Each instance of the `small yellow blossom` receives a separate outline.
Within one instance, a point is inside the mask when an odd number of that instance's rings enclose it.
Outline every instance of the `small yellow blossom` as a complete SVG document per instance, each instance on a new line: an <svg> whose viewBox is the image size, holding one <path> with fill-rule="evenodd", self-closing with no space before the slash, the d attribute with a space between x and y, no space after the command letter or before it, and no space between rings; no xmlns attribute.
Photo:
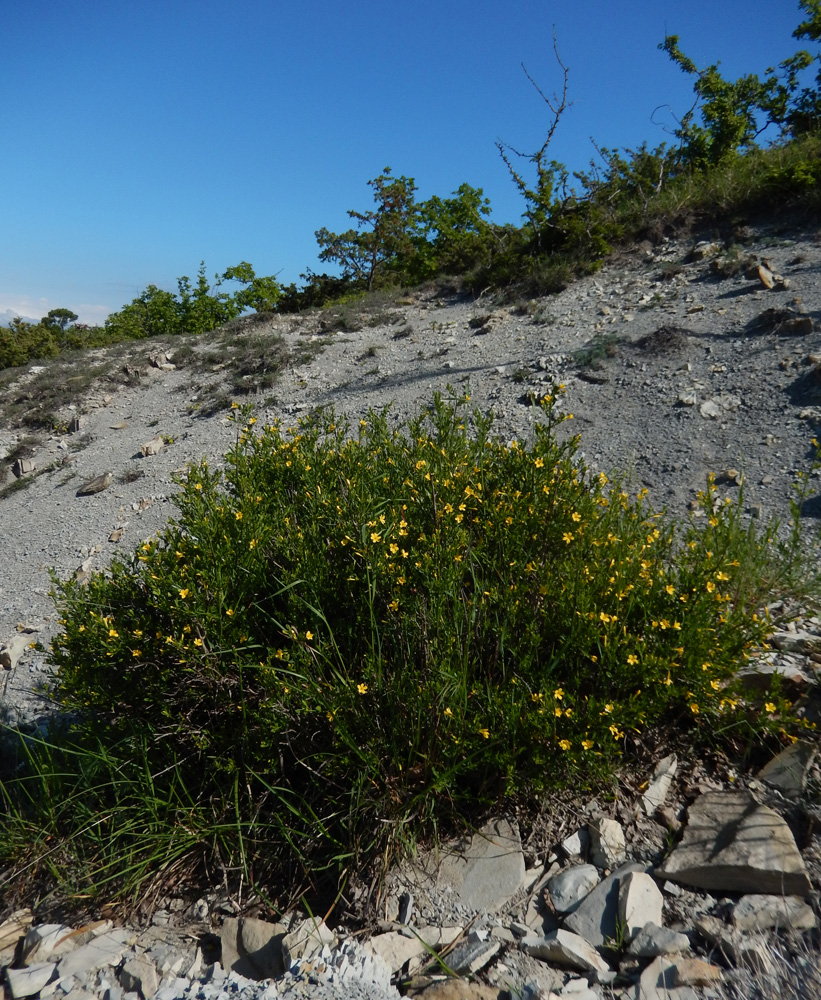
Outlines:
<svg viewBox="0 0 821 1000"><path fill-rule="evenodd" d="M776 712L776 705L771 702L767 702L764 706L765 711L771 714Z"/></svg>
<svg viewBox="0 0 821 1000"><path fill-rule="evenodd" d="M634 654L629 654L627 658L627 663L630 665L635 665L638 661L638 657Z"/></svg>
<svg viewBox="0 0 821 1000"><path fill-rule="evenodd" d="M571 747L571 741L565 739L560 740L558 746L564 751L568 751Z"/></svg>
<svg viewBox="0 0 821 1000"><path fill-rule="evenodd" d="M444 709L444 715L447 717L452 717L453 713L449 706Z"/></svg>
<svg viewBox="0 0 821 1000"><path fill-rule="evenodd" d="M365 683L359 683L357 686L357 690L360 695L366 694L369 686Z"/></svg>
<svg viewBox="0 0 821 1000"><path fill-rule="evenodd" d="M692 702L689 707L691 711L694 715L699 713L700 709L699 710L699 706L696 702Z"/></svg>
<svg viewBox="0 0 821 1000"><path fill-rule="evenodd" d="M310 631L306 631L305 636L306 640L312 640L314 637L312 632Z"/></svg>
<svg viewBox="0 0 821 1000"><path fill-rule="evenodd" d="M489 737L489 730L486 728L481 728L478 730L479 734L483 736L483 738L488 739Z"/></svg>
<svg viewBox="0 0 821 1000"><path fill-rule="evenodd" d="M592 740L587 739L582 741L582 746L586 751L592 748L594 744Z"/></svg>
<svg viewBox="0 0 821 1000"><path fill-rule="evenodd" d="M182 599L186 599L190 592L188 588L184 588L179 591L179 595Z"/></svg>
<svg viewBox="0 0 821 1000"><path fill-rule="evenodd" d="M232 608L228 608L230 609L227 609L226 613L228 616L232 616L234 615L234 611Z"/></svg>
<svg viewBox="0 0 821 1000"><path fill-rule="evenodd" d="M199 491L203 490L202 489L202 484L200 483L196 483L195 485L195 489Z"/></svg>
<svg viewBox="0 0 821 1000"><path fill-rule="evenodd" d="M109 636L113 638L118 636L118 632L114 629L113 628L109 630Z"/></svg>
<svg viewBox="0 0 821 1000"><path fill-rule="evenodd" d="M558 688L554 690L554 699L558 700L562 700L564 696L564 692L562 688Z"/></svg>

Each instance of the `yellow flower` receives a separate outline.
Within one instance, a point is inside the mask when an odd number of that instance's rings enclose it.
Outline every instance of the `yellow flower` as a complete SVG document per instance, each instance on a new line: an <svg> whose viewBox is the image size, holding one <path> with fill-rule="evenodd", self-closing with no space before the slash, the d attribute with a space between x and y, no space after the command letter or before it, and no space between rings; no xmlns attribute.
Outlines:
<svg viewBox="0 0 821 1000"><path fill-rule="evenodd" d="M243 516L242 512L238 510L235 514L235 519L237 520L241 520Z"/></svg>
<svg viewBox="0 0 821 1000"><path fill-rule="evenodd" d="M368 689L368 685L364 683L359 683L357 686L357 690L360 695L365 695Z"/></svg>
<svg viewBox="0 0 821 1000"><path fill-rule="evenodd" d="M226 612L227 615L229 616L233 616L234 614L234 610L231 608L229 608Z"/></svg>
<svg viewBox="0 0 821 1000"><path fill-rule="evenodd" d="M179 591L179 595L182 599L186 599L190 592L188 588L184 588Z"/></svg>
<svg viewBox="0 0 821 1000"><path fill-rule="evenodd" d="M193 642L195 646L199 647L203 645L203 641L199 638L195 638Z"/></svg>
<svg viewBox="0 0 821 1000"><path fill-rule="evenodd" d="M312 640L314 637L312 632L310 631L306 631L305 636L306 640Z"/></svg>
<svg viewBox="0 0 821 1000"><path fill-rule="evenodd" d="M118 632L114 629L113 628L109 630L109 636L113 638L118 636Z"/></svg>
<svg viewBox="0 0 821 1000"><path fill-rule="evenodd" d="M592 740L587 739L582 741L582 746L586 751L592 748L594 744Z"/></svg>
<svg viewBox="0 0 821 1000"><path fill-rule="evenodd" d="M573 540L573 534L569 532L564 532L562 538L565 543L570 544Z"/></svg>
<svg viewBox="0 0 821 1000"><path fill-rule="evenodd" d="M627 663L630 665L635 665L638 661L638 657L634 654L630 654L627 658Z"/></svg>
<svg viewBox="0 0 821 1000"><path fill-rule="evenodd" d="M668 584L665 589L667 593L671 596L675 594L675 588L672 584Z"/></svg>
<svg viewBox="0 0 821 1000"><path fill-rule="evenodd" d="M381 539L381 535L377 532L371 532L370 538L373 543L378 543Z"/></svg>
<svg viewBox="0 0 821 1000"><path fill-rule="evenodd" d="M444 715L447 717L452 717L453 713L449 706L444 709Z"/></svg>
<svg viewBox="0 0 821 1000"><path fill-rule="evenodd" d="M132 651L132 655L136 658L138 658L142 655L142 651L138 649L133 649Z"/></svg>
<svg viewBox="0 0 821 1000"><path fill-rule="evenodd" d="M554 716L557 717L561 717L562 715L562 709L558 706L554 708Z"/></svg>
<svg viewBox="0 0 821 1000"><path fill-rule="evenodd" d="M689 707L691 711L694 715L699 713L699 707L697 703L696 702L692 702Z"/></svg>
<svg viewBox="0 0 821 1000"><path fill-rule="evenodd" d="M559 688L554 690L554 698L557 700L561 700L564 695L563 688Z"/></svg>
<svg viewBox="0 0 821 1000"><path fill-rule="evenodd" d="M574 511L571 516L571 518L574 522L578 522L581 521L581 516L578 512Z"/></svg>
<svg viewBox="0 0 821 1000"><path fill-rule="evenodd" d="M254 549L256 545L256 541L255 539L251 539L249 544L249 548L252 550Z"/></svg>
<svg viewBox="0 0 821 1000"><path fill-rule="evenodd" d="M195 489L199 491L203 490L202 489L202 484L200 483L196 483L195 485Z"/></svg>
<svg viewBox="0 0 821 1000"><path fill-rule="evenodd" d="M765 711L771 714L776 711L776 705L771 702L767 702L764 706Z"/></svg>
<svg viewBox="0 0 821 1000"><path fill-rule="evenodd" d="M615 740L616 739L619 739L623 734L618 728L615 724L612 724L608 727Z"/></svg>
<svg viewBox="0 0 821 1000"><path fill-rule="evenodd" d="M534 463L536 468L541 468L544 466L544 462L542 458L537 458Z"/></svg>
<svg viewBox="0 0 821 1000"><path fill-rule="evenodd" d="M488 739L489 737L489 730L486 728L481 728L478 730L479 734L483 736L483 738Z"/></svg>
<svg viewBox="0 0 821 1000"><path fill-rule="evenodd" d="M563 739L559 741L559 747L564 751L568 751L571 747L571 743L568 739Z"/></svg>

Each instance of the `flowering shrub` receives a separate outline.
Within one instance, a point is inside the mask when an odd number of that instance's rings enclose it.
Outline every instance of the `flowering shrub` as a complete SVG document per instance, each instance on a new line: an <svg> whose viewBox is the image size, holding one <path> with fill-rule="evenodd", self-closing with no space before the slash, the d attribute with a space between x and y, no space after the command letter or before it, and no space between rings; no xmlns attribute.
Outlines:
<svg viewBox="0 0 821 1000"><path fill-rule="evenodd" d="M616 481L589 472L577 458L578 439L559 433L564 417L556 398L547 396L531 443L503 442L491 435L491 418L467 411L468 398L436 398L429 410L396 430L374 412L353 428L330 412L318 413L290 429L260 425L250 408L235 408L238 436L223 475L202 463L190 470L177 499L180 519L85 586L67 580L55 588L65 630L52 645L60 698L72 721L64 745L107 747L121 770L148 773L169 819L212 831L234 823L236 836L222 852L236 858L286 857L348 866L351 858L383 846L393 820L465 818L508 796L601 779L641 735L664 724L686 728L698 742L719 733L784 726L786 706L776 691L765 694L766 712L744 703L734 674L767 633L749 571L770 540L739 531L737 510L718 505L712 484L701 497L706 523L677 529ZM99 813L113 786L100 780Z"/></svg>

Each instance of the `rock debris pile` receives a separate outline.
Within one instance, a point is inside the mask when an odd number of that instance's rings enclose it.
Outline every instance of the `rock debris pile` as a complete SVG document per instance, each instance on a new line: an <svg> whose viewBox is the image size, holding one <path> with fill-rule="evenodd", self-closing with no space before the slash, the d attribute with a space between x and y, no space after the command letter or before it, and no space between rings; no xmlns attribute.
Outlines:
<svg viewBox="0 0 821 1000"><path fill-rule="evenodd" d="M294 912L279 922L225 914L231 907L215 893L192 904L172 898L144 928L115 927L106 919L80 927L33 923L30 911L16 911L0 925L0 959L9 1000L36 997L57 1000L226 1000L236 994L247 1000L419 997L428 1000L629 1000L696 1000L701 997L775 997L793 987L797 996L813 996L821 986L821 970L811 939L816 929L821 854L809 831L821 813L806 794L808 780L816 789L821 780L812 745L797 742L777 756L743 787L724 786L697 767L683 779L674 753L659 762L630 807L622 802L619 821L591 802L587 819L528 867L516 821L493 819L468 839L424 851L391 871L379 911L366 933ZM671 852L668 847L681 827L681 838Z"/></svg>

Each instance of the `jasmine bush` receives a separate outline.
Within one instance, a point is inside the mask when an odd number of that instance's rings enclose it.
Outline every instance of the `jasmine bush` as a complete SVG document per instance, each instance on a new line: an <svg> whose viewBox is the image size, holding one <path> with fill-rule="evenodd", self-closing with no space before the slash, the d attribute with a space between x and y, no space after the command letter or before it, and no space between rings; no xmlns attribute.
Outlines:
<svg viewBox="0 0 821 1000"><path fill-rule="evenodd" d="M13 832L4 848L42 873L58 842L77 892L102 884L138 885L157 864L202 862L251 877L285 871L305 888L324 870L337 881L396 842L399 832L473 820L488 807L572 783L587 788L605 779L639 739L668 725L685 730L696 744L734 736L787 735L797 726L776 690L752 704L737 687L736 672L767 634L768 621L757 612L773 571L774 536L741 528L737 507L718 505L712 484L702 494L703 524L672 525L618 481L590 473L577 456L578 439L562 434L561 388L544 399L532 442L504 442L492 435L492 418L468 410L469 396L441 398L415 420L391 430L385 414L372 413L355 428L329 410L291 427L261 426L250 407L236 407L237 439L223 475L202 463L190 469L177 499L179 519L84 587L71 579L54 585L64 629L52 647L64 730L27 744L26 760L2 789Z"/></svg>

